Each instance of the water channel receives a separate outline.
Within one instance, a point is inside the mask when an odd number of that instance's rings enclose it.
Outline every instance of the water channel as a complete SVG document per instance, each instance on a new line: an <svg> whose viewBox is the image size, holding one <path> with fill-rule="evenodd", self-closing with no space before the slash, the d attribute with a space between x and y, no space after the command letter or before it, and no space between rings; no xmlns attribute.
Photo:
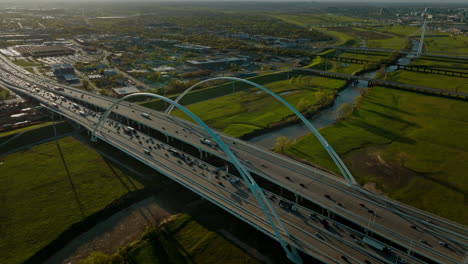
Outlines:
<svg viewBox="0 0 468 264"><path fill-rule="evenodd" d="M353 105L356 99L360 94L360 90L368 87L368 81L359 80L358 84L350 84L345 88L339 92L333 104L325 109L316 114L309 119L313 126L317 129L333 124L337 120L336 111L342 104L347 103ZM310 132L303 123L297 123L253 138L248 141L261 147L269 149L273 147L278 137L285 136L291 139L296 139L305 135ZM398 59L397 64L404 65L408 65L415 54L411 53ZM364 77L373 78L376 72L375 70L358 75ZM411 51L416 52L420 41L412 40L412 46ZM390 65L384 70L387 72L395 71L397 68L396 63L395 65Z"/></svg>

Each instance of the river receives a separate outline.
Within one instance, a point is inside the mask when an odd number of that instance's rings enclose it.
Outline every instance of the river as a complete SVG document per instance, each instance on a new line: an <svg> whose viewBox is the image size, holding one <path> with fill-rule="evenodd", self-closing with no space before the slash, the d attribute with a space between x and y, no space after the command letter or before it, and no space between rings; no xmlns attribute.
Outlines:
<svg viewBox="0 0 468 264"><path fill-rule="evenodd" d="M337 109L344 103L348 103L353 105L356 99L360 94L360 90L368 87L368 82L360 80L357 84L350 84L345 88L339 92L333 104L314 115L309 120L316 129L319 129L332 124L337 120L336 113ZM253 138L247 141L264 148L271 149L275 144L277 138L284 135L290 139L296 139L310 132L303 123L297 123ZM396 64L404 65L408 65L414 56L413 54L409 54L398 59ZM374 77L376 71L372 71L357 75L370 78ZM417 50L419 41L412 40L412 46L411 50L415 52ZM394 65L390 65L384 70L387 72L391 72L396 70L398 66Z"/></svg>

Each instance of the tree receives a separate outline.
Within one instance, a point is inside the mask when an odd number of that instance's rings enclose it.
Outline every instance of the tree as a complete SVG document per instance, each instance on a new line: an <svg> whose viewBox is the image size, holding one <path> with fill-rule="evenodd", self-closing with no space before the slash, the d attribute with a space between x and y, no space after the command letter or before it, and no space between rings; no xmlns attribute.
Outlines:
<svg viewBox="0 0 468 264"><path fill-rule="evenodd" d="M301 98L297 104L296 107L299 112L304 112L308 110L311 105L310 101L307 100L303 98Z"/></svg>
<svg viewBox="0 0 468 264"><path fill-rule="evenodd" d="M82 86L84 90L89 91L94 89L90 86L90 85L88 80L83 80L82 82Z"/></svg>
<svg viewBox="0 0 468 264"><path fill-rule="evenodd" d="M326 104L329 100L329 94L328 96L325 92L321 91L318 91L315 95L317 104L320 106L322 106Z"/></svg>
<svg viewBox="0 0 468 264"><path fill-rule="evenodd" d="M348 103L344 103L338 108L336 113L337 115L337 119L339 119L339 120L347 118L353 111L353 107L352 105Z"/></svg>
<svg viewBox="0 0 468 264"><path fill-rule="evenodd" d="M273 151L280 153L284 153L285 150L291 146L292 142L291 140L284 136L280 136L282 137L278 137L276 140L275 147L274 145Z"/></svg>

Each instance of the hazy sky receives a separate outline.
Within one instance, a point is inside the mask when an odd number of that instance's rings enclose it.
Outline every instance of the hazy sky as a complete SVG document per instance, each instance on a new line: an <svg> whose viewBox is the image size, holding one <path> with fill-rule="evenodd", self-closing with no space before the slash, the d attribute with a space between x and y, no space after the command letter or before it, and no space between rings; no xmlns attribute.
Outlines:
<svg viewBox="0 0 468 264"><path fill-rule="evenodd" d="M0 2L8 2L12 3L25 2L33 3L48 2L72 2L76 3L83 2L125 2L129 3L134 2L243 2L303 2L301 3L308 2L354 2L358 3L373 2L386 2L390 3L397 2L403 2L407 3L416 2L420 2L441 3L439 4L454 2L462 2L466 3L465 0L133 0L135 1L129 0L0 0Z"/></svg>

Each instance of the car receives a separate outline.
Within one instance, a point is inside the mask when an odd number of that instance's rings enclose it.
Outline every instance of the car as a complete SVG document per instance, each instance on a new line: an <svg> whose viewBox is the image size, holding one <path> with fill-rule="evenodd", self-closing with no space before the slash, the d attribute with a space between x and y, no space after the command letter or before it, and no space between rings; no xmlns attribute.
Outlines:
<svg viewBox="0 0 468 264"><path fill-rule="evenodd" d="M148 155L151 155L151 153L148 149L144 149L144 153Z"/></svg>
<svg viewBox="0 0 468 264"><path fill-rule="evenodd" d="M331 200L332 199L330 195L326 194L325 193L324 197Z"/></svg>
<svg viewBox="0 0 468 264"><path fill-rule="evenodd" d="M221 181L217 181L217 183L221 186L223 186L223 183Z"/></svg>
<svg viewBox="0 0 468 264"><path fill-rule="evenodd" d="M217 145L215 144L217 143L215 143L208 139L204 137L201 137L200 140L201 143L212 147Z"/></svg>
<svg viewBox="0 0 468 264"><path fill-rule="evenodd" d="M439 241L439 245L440 245L447 248L448 246L448 244L442 241Z"/></svg>
<svg viewBox="0 0 468 264"><path fill-rule="evenodd" d="M148 119L151 119L149 114L147 113L141 113L141 116Z"/></svg>
<svg viewBox="0 0 468 264"><path fill-rule="evenodd" d="M228 179L231 184L236 184L240 182L240 179L236 177L231 177Z"/></svg>
<svg viewBox="0 0 468 264"><path fill-rule="evenodd" d="M291 203L281 200L279 202L279 206L282 208L287 209L291 209L292 205Z"/></svg>

